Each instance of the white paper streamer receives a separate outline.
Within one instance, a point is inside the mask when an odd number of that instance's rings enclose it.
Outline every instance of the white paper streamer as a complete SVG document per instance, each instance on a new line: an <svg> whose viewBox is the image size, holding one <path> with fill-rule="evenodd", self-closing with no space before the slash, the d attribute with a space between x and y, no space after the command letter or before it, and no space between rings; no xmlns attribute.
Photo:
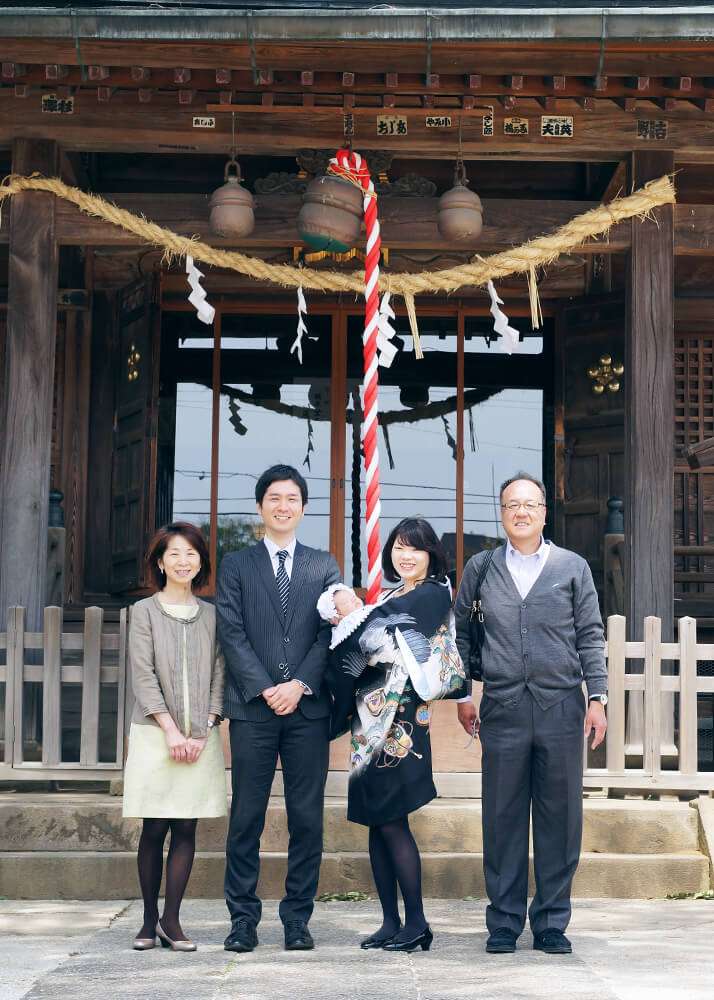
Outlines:
<svg viewBox="0 0 714 1000"><path fill-rule="evenodd" d="M383 295L380 306L378 318L378 333L377 337L378 359L379 364L385 367L390 367L398 350L398 346L391 342L396 333L391 321L395 319L395 314L390 304L390 294L387 290Z"/></svg>
<svg viewBox="0 0 714 1000"><path fill-rule="evenodd" d="M504 304L498 295L493 282L489 279L487 287L491 300L490 312L494 318L494 331L500 335L499 347L504 353L511 354L519 349L519 332L509 325L508 316L498 307Z"/></svg>
<svg viewBox="0 0 714 1000"><path fill-rule="evenodd" d="M192 256L186 255L186 270L188 282L192 290L189 296L189 301L196 310L199 320L208 325L212 325L215 315L215 309L206 301L207 295L206 291L201 287L200 280L204 276L202 272L198 270L194 263Z"/></svg>
<svg viewBox="0 0 714 1000"><path fill-rule="evenodd" d="M307 314L307 308L302 286L299 286L297 290L297 302L298 320L296 332L296 338L291 347L290 354L297 352L298 358L301 365L303 363L302 346L302 341L303 335L307 335L308 331L303 317Z"/></svg>

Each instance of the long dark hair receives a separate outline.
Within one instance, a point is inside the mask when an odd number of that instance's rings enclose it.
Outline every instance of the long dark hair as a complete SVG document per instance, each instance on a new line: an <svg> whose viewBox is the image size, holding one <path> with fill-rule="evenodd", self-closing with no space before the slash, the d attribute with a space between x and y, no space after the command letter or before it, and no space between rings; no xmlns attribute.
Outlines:
<svg viewBox="0 0 714 1000"><path fill-rule="evenodd" d="M391 554L394 544L398 540L418 550L427 552L429 556L428 577L442 580L447 574L447 557L442 544L430 523L422 517L404 518L397 524L390 534L383 550L382 560L384 576L388 582L395 583L401 579L394 567Z"/></svg>

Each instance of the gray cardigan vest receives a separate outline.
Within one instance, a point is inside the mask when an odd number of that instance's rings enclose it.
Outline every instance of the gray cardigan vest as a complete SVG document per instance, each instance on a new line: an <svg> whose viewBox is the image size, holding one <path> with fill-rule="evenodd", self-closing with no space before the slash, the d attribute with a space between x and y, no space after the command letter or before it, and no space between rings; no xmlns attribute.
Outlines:
<svg viewBox="0 0 714 1000"><path fill-rule="evenodd" d="M558 703L585 680L589 696L607 692L604 632L596 591L588 564L579 555L550 543L551 551L542 572L525 599L521 597L506 565L506 545L496 550L481 589L485 636L482 651L484 693L501 703L516 706L527 688L541 708L546 709ZM469 641L469 618L478 571L486 553L482 552L470 559L465 569L455 606L457 645L464 661L468 663Z"/></svg>

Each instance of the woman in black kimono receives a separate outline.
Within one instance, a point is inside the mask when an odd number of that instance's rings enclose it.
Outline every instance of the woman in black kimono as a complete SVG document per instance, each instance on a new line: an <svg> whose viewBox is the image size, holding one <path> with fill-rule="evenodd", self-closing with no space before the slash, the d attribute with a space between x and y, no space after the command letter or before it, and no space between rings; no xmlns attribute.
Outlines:
<svg viewBox="0 0 714 1000"><path fill-rule="evenodd" d="M394 528L382 552L385 579L400 586L383 594L378 605L343 620L333 633L333 658L330 671L333 700L332 737L352 728L352 765L348 794L348 820L369 826L369 852L375 883L384 914L382 926L360 944L363 949L382 948L391 951L429 950L433 936L423 911L420 856L407 816L436 797L432 771L429 729L431 699L460 695L464 690L464 670L453 639L451 624L451 592L446 576L446 555L431 525L422 518L407 518ZM406 918L402 927L397 904L397 886L402 892Z"/></svg>

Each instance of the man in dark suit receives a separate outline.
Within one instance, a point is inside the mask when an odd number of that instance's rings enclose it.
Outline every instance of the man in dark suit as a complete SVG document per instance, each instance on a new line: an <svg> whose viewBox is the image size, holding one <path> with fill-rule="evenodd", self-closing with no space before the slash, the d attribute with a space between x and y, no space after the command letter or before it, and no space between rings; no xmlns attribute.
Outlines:
<svg viewBox="0 0 714 1000"><path fill-rule="evenodd" d="M267 470L256 483L256 506L266 528L263 542L225 556L221 564L216 599L218 636L226 661L225 717L229 718L232 765L232 801L227 846L225 893L232 924L224 948L239 952L252 951L258 942L256 928L261 916L261 902L256 893L259 871L259 844L279 755L281 762L289 833L288 866L284 897L279 906L287 950L307 950L315 946L307 926L312 913L322 853L323 801L329 754L329 698L323 681L331 629L321 621L315 606L321 593L341 577L333 556L297 543L295 534L308 499L307 483L296 469L279 464Z"/></svg>

